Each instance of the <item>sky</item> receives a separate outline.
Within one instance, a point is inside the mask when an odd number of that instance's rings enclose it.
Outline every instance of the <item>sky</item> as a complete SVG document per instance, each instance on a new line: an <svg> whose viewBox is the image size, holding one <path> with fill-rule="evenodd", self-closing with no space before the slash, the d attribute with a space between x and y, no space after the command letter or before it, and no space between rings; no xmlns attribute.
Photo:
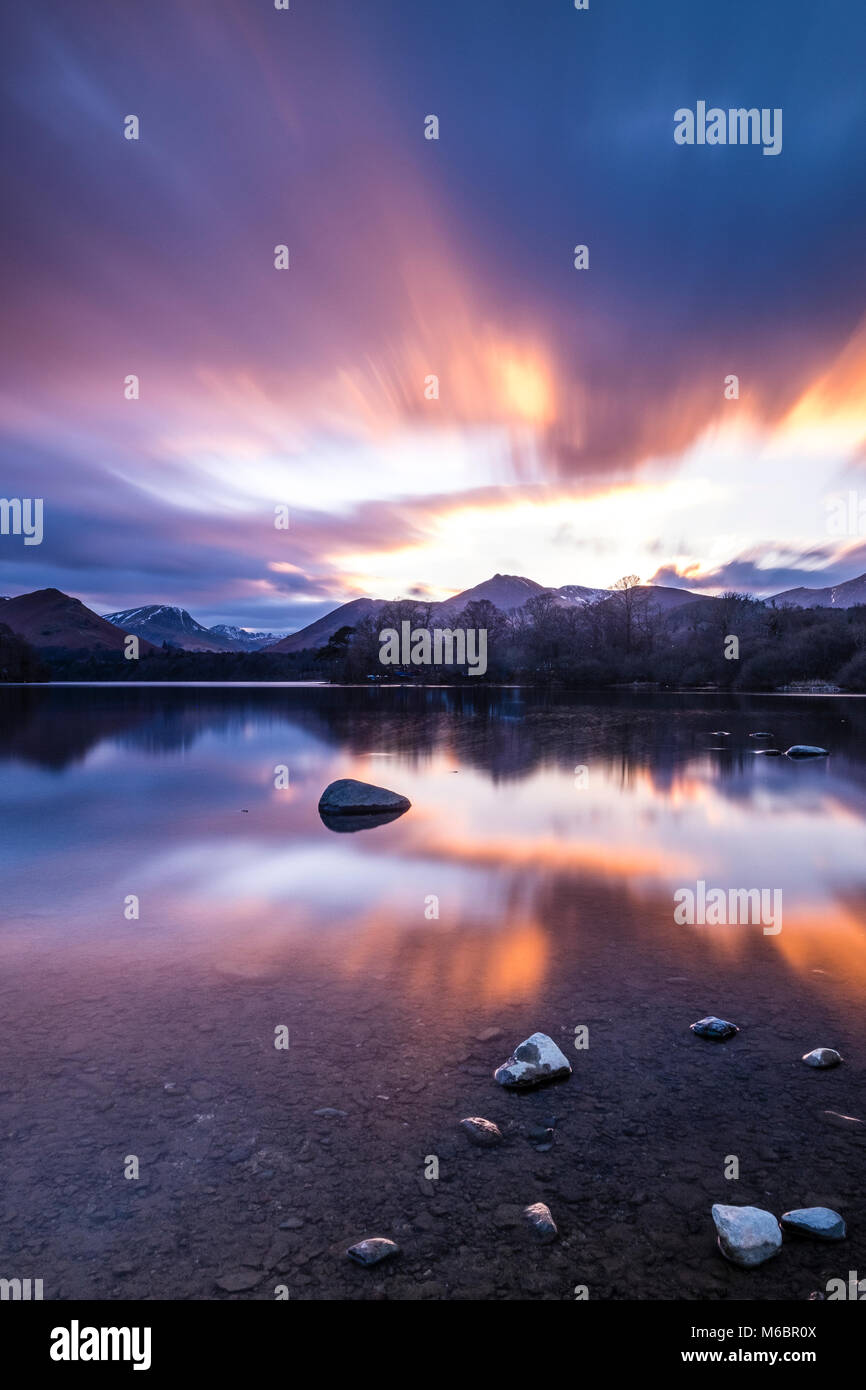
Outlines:
<svg viewBox="0 0 866 1390"><path fill-rule="evenodd" d="M546 584L607 586L626 573L707 593L833 584L866 572L866 161L866 12L844 0L733 0L711 7L684 0L593 0L584 12L567 0L293 0L285 12L267 0L9 1L3 21L2 152L7 188L2 275L4 381L0 393L0 497L44 499L42 545L0 535L0 594L57 586L102 613L149 603L178 603L203 622L293 630L357 595L446 597L501 571ZM782 109L782 151L771 157L755 145L677 145L674 112L698 105ZM127 115L139 117L139 139L123 137ZM276 246L289 247L289 269L275 269ZM588 269L575 269L575 246L588 246ZM139 399L125 399L127 376L139 377ZM431 114L439 119L439 139L424 138ZM276 508L288 508L288 529L274 526Z"/></svg>

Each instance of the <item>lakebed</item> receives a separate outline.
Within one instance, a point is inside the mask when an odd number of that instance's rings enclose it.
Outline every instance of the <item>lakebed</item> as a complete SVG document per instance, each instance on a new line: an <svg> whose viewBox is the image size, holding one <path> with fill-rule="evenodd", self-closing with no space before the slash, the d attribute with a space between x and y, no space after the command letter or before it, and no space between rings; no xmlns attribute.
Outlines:
<svg viewBox="0 0 866 1390"><path fill-rule="evenodd" d="M866 1263L863 1133L837 1116L865 1119L866 711L858 700L660 695L549 696L516 690L89 689L2 691L3 926L0 938L3 1068L0 1113L6 1181L0 1203L3 1276L43 1278L45 1298L219 1298L570 1299L584 1286L590 1299L802 1299ZM730 1266L714 1247L713 1202L786 1209L825 1204L846 1217L848 1240L835 1245L787 1238L779 1255L753 1271ZM674 893L696 883L782 893L783 925L677 923ZM317 814L322 788L340 776L372 781L407 795L412 808L391 823L338 835ZM549 1034L570 1057L571 1078L523 1095L496 1086L492 1072L536 1029ZM830 757L806 764L757 756L748 734L767 729L783 747L806 740L828 748ZM396 1240L401 1255L369 1270L352 1264L345 1248L372 1235ZM497 1122L505 1141L491 1150L470 1145L458 1122L469 1115ZM709 1013L733 1020L740 1032L720 1045L693 1036L688 1025ZM534 1202L548 1204L559 1229L555 1242L537 1244L522 1215ZM846 1061L828 1072L803 1066L801 1056L817 1046L837 1047ZM540 1152L532 1133L549 1127L554 1144Z"/></svg>

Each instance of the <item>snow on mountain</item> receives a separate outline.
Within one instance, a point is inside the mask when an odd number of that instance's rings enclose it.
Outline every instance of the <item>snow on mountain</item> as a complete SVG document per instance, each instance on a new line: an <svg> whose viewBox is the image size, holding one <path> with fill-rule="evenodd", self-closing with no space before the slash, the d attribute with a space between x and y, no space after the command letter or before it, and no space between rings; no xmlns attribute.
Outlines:
<svg viewBox="0 0 866 1390"><path fill-rule="evenodd" d="M820 607L848 608L866 603L866 573L839 585L813 589L801 586L775 595L770 601L780 606L789 606L805 608Z"/></svg>
<svg viewBox="0 0 866 1390"><path fill-rule="evenodd" d="M288 635L285 630L272 632L258 631L225 624L218 624L209 629L210 633L219 635L237 644L239 649L253 651L272 645Z"/></svg>
<svg viewBox="0 0 866 1390"><path fill-rule="evenodd" d="M146 605L141 607L124 610L105 616L106 620L140 636L157 646L167 643L172 646L192 651L232 651L242 649L228 638L205 627L199 623L182 607L168 605Z"/></svg>

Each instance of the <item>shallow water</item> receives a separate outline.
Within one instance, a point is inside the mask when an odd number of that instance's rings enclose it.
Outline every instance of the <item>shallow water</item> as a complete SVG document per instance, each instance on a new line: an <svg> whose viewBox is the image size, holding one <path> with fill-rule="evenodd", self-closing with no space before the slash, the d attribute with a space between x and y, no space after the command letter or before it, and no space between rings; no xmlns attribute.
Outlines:
<svg viewBox="0 0 866 1390"><path fill-rule="evenodd" d="M862 1137L826 1118L826 1110L866 1119L861 1060L866 1048L866 701L799 697L548 695L519 690L158 687L0 689L0 812L3 1191L0 1197L0 1276L43 1278L46 1298L225 1298L218 1282L233 1274L241 1297L273 1298L279 1284L294 1298L570 1298L581 1283L593 1298L798 1298L865 1261ZM851 1238L841 1247L792 1244L760 1271L737 1271L714 1251L711 1202L755 1203L777 1211L823 1201L847 1216ZM373 781L409 796L412 809L390 825L336 834L317 815L319 793L338 776ZM677 925L673 894L698 883L781 893L781 917L772 924ZM565 1084L517 1097L493 1085L491 1070L536 1028L551 1034L569 1054L575 1075ZM348 1264L345 1246L370 1234L396 1238L402 1257L371 1272ZM749 732L768 729L775 747L817 742L832 756L807 763L758 755ZM548 1202L561 1231L555 1244L537 1248L519 1220L523 1205ZM498 1121L507 1141L491 1152L470 1148L456 1124L467 1113ZM723 1046L694 1039L687 1025L708 1012L733 1019L741 1033ZM838 1047L847 1062L832 1072L810 1072L798 1058L819 1045ZM526 1132L556 1115L554 1148L537 1154ZM724 1179L727 1156L739 1158L740 1179ZM576 1027L589 1027L589 1049L574 1049ZM501 1040L477 1041L486 1027L502 1028Z"/></svg>

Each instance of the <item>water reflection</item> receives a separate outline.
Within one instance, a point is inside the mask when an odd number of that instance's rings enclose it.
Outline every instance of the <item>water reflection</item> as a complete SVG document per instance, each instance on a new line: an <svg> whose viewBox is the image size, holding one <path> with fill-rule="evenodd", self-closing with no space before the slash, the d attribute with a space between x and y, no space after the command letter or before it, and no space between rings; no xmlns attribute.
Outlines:
<svg viewBox="0 0 866 1390"><path fill-rule="evenodd" d="M628 965L662 952L684 962L768 956L822 988L821 969L860 1001L866 989L864 827L866 816L866 708L863 701L662 695L560 696L518 691L98 687L0 691L0 853L5 915L0 954L7 963L46 950L71 962L98 943L103 973L129 969L131 948L143 973L195 962L228 977L277 978L299 959L326 978L387 980L405 996L494 1000L538 995L565 951L589 962L612 943ZM782 889L785 929L769 938L756 926L676 927L672 893L700 878L710 885ZM342 777L373 781L409 796L411 811L362 835L335 835L319 820L316 803L325 784ZM758 757L748 733L771 726L781 748L798 741L830 748L831 758L808 764ZM133 892L142 902L132 947L121 904ZM291 771L288 788L274 787L279 765ZM717 751L719 727L731 731L724 750Z"/></svg>

